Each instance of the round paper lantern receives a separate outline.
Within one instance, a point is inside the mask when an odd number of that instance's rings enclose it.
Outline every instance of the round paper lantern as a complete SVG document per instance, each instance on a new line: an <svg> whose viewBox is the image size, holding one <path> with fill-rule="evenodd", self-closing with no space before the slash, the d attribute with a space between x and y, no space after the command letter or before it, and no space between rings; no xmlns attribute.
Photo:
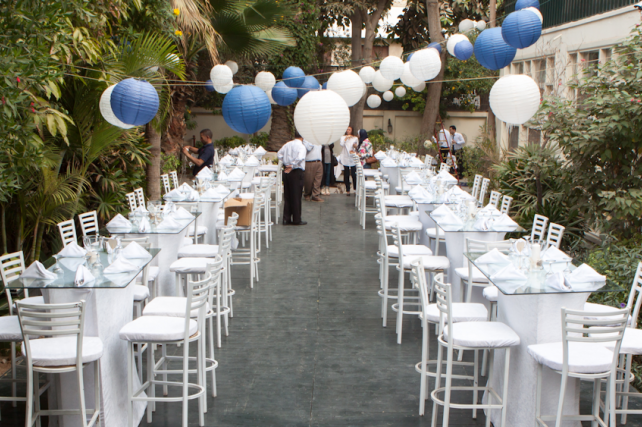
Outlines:
<svg viewBox="0 0 642 427"><path fill-rule="evenodd" d="M327 83L327 88L335 92L341 96L349 107L353 106L362 98L365 84L364 83L358 74L351 70L348 70L336 73L333 73L330 77Z"/></svg>
<svg viewBox="0 0 642 427"><path fill-rule="evenodd" d="M478 29L476 30L482 31L486 29L487 23L483 20L481 20L476 22L475 27Z"/></svg>
<svg viewBox="0 0 642 427"><path fill-rule="evenodd" d="M465 35L461 34L454 34L448 38L446 46L448 52L453 56L455 56L454 49L457 43L464 40L468 40L468 39Z"/></svg>
<svg viewBox="0 0 642 427"><path fill-rule="evenodd" d="M499 119L509 124L518 125L526 122L533 117L538 110L540 103L540 93L538 85L531 77L524 75L509 75L501 78L494 84L490 92L489 101L492 110Z"/></svg>
<svg viewBox="0 0 642 427"><path fill-rule="evenodd" d="M416 92L421 92L425 89L426 85L425 82L422 82L418 85L411 88Z"/></svg>
<svg viewBox="0 0 642 427"><path fill-rule="evenodd" d="M538 0L518 0L515 4L515 10L520 10L526 8L531 7L535 8L539 10L540 8L540 4Z"/></svg>
<svg viewBox="0 0 642 427"><path fill-rule="evenodd" d="M132 125L128 125L119 120L114 114L111 107L111 95L116 85L112 85L107 88L102 94L99 103L99 108L102 115L105 120L112 125L118 127L125 129L129 129L135 127Z"/></svg>
<svg viewBox="0 0 642 427"><path fill-rule="evenodd" d="M529 11L535 13L538 17L541 23L542 22L543 24L543 16L540 11L540 10L534 7L528 7L521 10Z"/></svg>
<svg viewBox="0 0 642 427"><path fill-rule="evenodd" d="M395 89L395 95L400 98L403 98L406 94L406 89L402 86L400 86Z"/></svg>
<svg viewBox="0 0 642 427"><path fill-rule="evenodd" d="M297 89L297 93L299 98L303 97L306 94L312 90L319 90L320 86L316 78L312 76L306 76L303 83L300 88Z"/></svg>
<svg viewBox="0 0 642 427"><path fill-rule="evenodd" d="M441 44L437 42L433 42L428 45L427 48L433 48L438 50L440 54L442 52L442 48Z"/></svg>
<svg viewBox="0 0 642 427"><path fill-rule="evenodd" d="M275 76L270 72L262 71L257 74L255 78L255 85L266 92L271 90L274 86L276 82Z"/></svg>
<svg viewBox="0 0 642 427"><path fill-rule="evenodd" d="M404 65L404 71L401 77L401 82L405 85L411 87L415 86L421 83L423 81L418 79L411 73L410 68L410 64L411 63L407 62Z"/></svg>
<svg viewBox="0 0 642 427"><path fill-rule="evenodd" d="M384 92L390 89L394 83L394 82L395 81L384 78L380 70L376 71L375 76L372 82L374 89L380 92Z"/></svg>
<svg viewBox="0 0 642 427"><path fill-rule="evenodd" d="M133 78L128 78L118 83L112 91L110 103L112 111L117 118L124 123L130 125L138 126L147 124L153 119L157 112L159 107L159 99L158 94L153 86L145 80L137 80Z"/></svg>
<svg viewBox="0 0 642 427"><path fill-rule="evenodd" d="M215 90L214 86L211 79L208 79L205 83L205 87L206 91L210 92L214 92Z"/></svg>
<svg viewBox="0 0 642 427"><path fill-rule="evenodd" d="M365 83L362 86L362 97L366 95L368 91L368 89Z"/></svg>
<svg viewBox="0 0 642 427"><path fill-rule="evenodd" d="M323 90L327 90L327 82L325 82L322 84L322 88Z"/></svg>
<svg viewBox="0 0 642 427"><path fill-rule="evenodd" d="M215 90L219 93L224 94L228 93L228 92L234 88L234 84L235 83L231 82L225 85L214 85Z"/></svg>
<svg viewBox="0 0 642 427"><path fill-rule="evenodd" d="M298 88L302 86L305 80L305 74L301 68L293 66L290 66L284 71L283 76L283 80L286 85L293 88Z"/></svg>
<svg viewBox="0 0 642 427"><path fill-rule="evenodd" d="M482 32L475 41L474 52L477 61L484 67L491 70L498 70L510 65L516 54L516 49L508 44L503 40L501 28L495 27Z"/></svg>
<svg viewBox="0 0 642 427"><path fill-rule="evenodd" d="M469 19L465 19L460 22L459 27L459 32L462 33L466 33L469 31L473 30L475 27L475 21L473 21Z"/></svg>
<svg viewBox="0 0 642 427"><path fill-rule="evenodd" d="M277 104L281 106L286 106L290 105L296 101L298 94L296 89L289 87L282 81L275 84L271 91L272 97Z"/></svg>
<svg viewBox="0 0 642 427"><path fill-rule="evenodd" d="M368 97L366 102L369 107L373 109L378 108L381 104L382 103L381 99L378 95L374 94Z"/></svg>
<svg viewBox="0 0 642 427"><path fill-rule="evenodd" d="M367 67L363 67L359 72L359 75L364 83L368 84L373 82L376 72L374 68L370 66L365 66Z"/></svg>
<svg viewBox="0 0 642 427"><path fill-rule="evenodd" d="M385 101L389 102L393 100L394 96L393 92L389 91L387 91L383 93L383 96L382 96Z"/></svg>
<svg viewBox="0 0 642 427"><path fill-rule="evenodd" d="M433 79L439 74L442 66L441 59L437 50L430 48L428 49L422 49L414 54L409 66L410 71L414 77L421 81L425 81Z"/></svg>
<svg viewBox="0 0 642 427"><path fill-rule="evenodd" d="M237 73L239 68L237 63L234 61L230 60L225 63L226 67L227 66L231 69L233 74L235 74Z"/></svg>
<svg viewBox="0 0 642 427"><path fill-rule="evenodd" d="M324 91L312 91L305 95L298 103L295 109L293 117L295 126L299 133L308 141L313 144L320 145L328 144L337 140L345 133L350 121L350 111L346 103L340 95L330 90Z"/></svg>
<svg viewBox="0 0 642 427"><path fill-rule="evenodd" d="M403 72L404 64L400 57L392 56L388 56L380 63L379 70L384 78L392 81L396 80L400 78Z"/></svg>
<svg viewBox="0 0 642 427"><path fill-rule="evenodd" d="M458 43L455 47L454 52L455 50L455 57L460 60L465 60L469 59L472 55L474 49L472 44L467 40L463 40Z"/></svg>
<svg viewBox="0 0 642 427"><path fill-rule="evenodd" d="M268 99L269 99L271 104L275 104L276 106L276 103L273 98L272 95L272 91L270 90L266 92L267 97L268 95Z"/></svg>
<svg viewBox="0 0 642 427"><path fill-rule="evenodd" d="M542 23L536 14L527 10L519 10L508 15L502 25L502 35L505 42L514 47L520 49L526 48L537 42L541 34L542 28Z"/></svg>
<svg viewBox="0 0 642 427"><path fill-rule="evenodd" d="M223 86L227 85L232 81L233 77L233 73L231 69L226 65L218 64L212 68L210 74L210 78L212 81L214 86Z"/></svg>
<svg viewBox="0 0 642 427"><path fill-rule="evenodd" d="M247 85L234 87L224 98L222 106L222 112L225 121L234 131L245 134L251 134L257 132L267 124L271 114L271 106L270 101L266 93L258 87Z"/></svg>

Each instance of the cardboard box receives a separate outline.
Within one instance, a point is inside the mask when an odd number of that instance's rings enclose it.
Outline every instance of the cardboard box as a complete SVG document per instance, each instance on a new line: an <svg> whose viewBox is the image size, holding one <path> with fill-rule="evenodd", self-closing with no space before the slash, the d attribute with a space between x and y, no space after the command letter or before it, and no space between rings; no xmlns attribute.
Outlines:
<svg viewBox="0 0 642 427"><path fill-rule="evenodd" d="M253 199L230 198L226 201L224 205L225 225L227 225L227 220L233 213L237 213L239 217L236 225L243 226L250 226L252 221Z"/></svg>

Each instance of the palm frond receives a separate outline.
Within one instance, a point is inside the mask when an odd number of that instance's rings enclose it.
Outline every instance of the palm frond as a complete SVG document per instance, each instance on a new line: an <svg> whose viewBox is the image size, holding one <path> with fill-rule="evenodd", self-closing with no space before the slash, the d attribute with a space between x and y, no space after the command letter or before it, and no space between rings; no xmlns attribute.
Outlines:
<svg viewBox="0 0 642 427"><path fill-rule="evenodd" d="M208 0L171 0L172 8L178 9L180 13L178 20L180 26L189 32L194 34L198 34L203 40L213 61L216 61L218 56L217 43L218 36L209 19L213 9Z"/></svg>

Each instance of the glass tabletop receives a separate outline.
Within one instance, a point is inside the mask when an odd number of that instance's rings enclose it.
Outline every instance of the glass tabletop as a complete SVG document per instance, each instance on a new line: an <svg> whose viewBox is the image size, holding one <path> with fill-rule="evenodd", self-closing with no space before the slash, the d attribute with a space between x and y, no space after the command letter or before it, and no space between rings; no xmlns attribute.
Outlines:
<svg viewBox="0 0 642 427"><path fill-rule="evenodd" d="M57 273L57 278L51 280L27 278L19 278L11 282L7 287L10 289L52 289L57 288L61 289L70 288L123 288L130 284L155 257L160 253L161 249L155 248L151 248L147 250L151 256L147 258L128 258L127 261L137 266L137 270L130 272L114 274L103 274L103 269L111 264L115 258L115 254L108 254L104 251L98 251L100 266L90 265L88 258L59 258L58 265L63 271ZM78 286L74 283L76 271L80 265L85 265L90 271L96 279L84 285ZM55 274L56 260L52 257L42 263L47 269Z"/></svg>
<svg viewBox="0 0 642 427"><path fill-rule="evenodd" d="M526 230L520 226L510 225L493 224L492 222L489 224L487 229L479 229L475 227L475 219L465 221L461 224L445 223L444 224L443 219L435 218L431 212L426 211L426 212L439 228L445 232L506 232L504 233L513 232L525 232Z"/></svg>
<svg viewBox="0 0 642 427"><path fill-rule="evenodd" d="M166 228L158 228L153 224L149 230L142 232L133 227L127 229L123 228L105 228L107 234L115 235L119 234L138 235L146 235L169 234L177 234L181 232L193 223L202 213L200 212L189 212L195 217L190 219L175 219L179 226L179 227L170 229Z"/></svg>
<svg viewBox="0 0 642 427"><path fill-rule="evenodd" d="M503 294L508 295L549 294L577 293L596 292L614 292L623 291L623 289L606 278L606 282L591 282L573 283L571 290L564 291L547 285L546 280L549 275L559 272L564 272L568 267L568 271L573 271L576 267L569 261L556 262L548 264L543 268L539 270L535 270L521 271L527 276L527 280L504 280L500 281L491 279L493 275L509 265L513 264L512 260L504 263L495 263L489 264L476 262L477 258L485 254L482 252L465 252L464 256L472 262L474 266L478 268L486 278L500 290ZM510 255L508 251L499 251L506 255ZM524 257L524 263L529 262L529 258ZM520 262L516 258L515 262Z"/></svg>

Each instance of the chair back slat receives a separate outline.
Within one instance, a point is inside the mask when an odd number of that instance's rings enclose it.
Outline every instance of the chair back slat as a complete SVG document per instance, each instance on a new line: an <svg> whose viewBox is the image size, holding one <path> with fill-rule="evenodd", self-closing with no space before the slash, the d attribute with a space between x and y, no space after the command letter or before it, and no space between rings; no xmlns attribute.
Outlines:
<svg viewBox="0 0 642 427"><path fill-rule="evenodd" d="M172 184L174 188L178 188L179 187L179 183L176 171L171 171L169 174Z"/></svg>
<svg viewBox="0 0 642 427"><path fill-rule="evenodd" d="M129 193L126 193L127 201L129 205L130 211L133 211L137 209L138 205L136 194L133 192Z"/></svg>
<svg viewBox="0 0 642 427"><path fill-rule="evenodd" d="M142 206L146 206L144 193L142 188L140 187L136 189L135 188L134 192L136 196L137 203L139 207Z"/></svg>
<svg viewBox="0 0 642 427"><path fill-rule="evenodd" d="M162 174L161 177L162 185L163 183L164 194L166 194L171 191L170 184L169 174Z"/></svg>
<svg viewBox="0 0 642 427"><path fill-rule="evenodd" d="M505 195L504 195L502 199L501 207L500 209L500 213L508 215L513 198L509 196Z"/></svg>
<svg viewBox="0 0 642 427"><path fill-rule="evenodd" d="M487 190L488 190L490 184L490 180L487 178L483 178L482 181L478 199L479 204L483 206Z"/></svg>
<svg viewBox="0 0 642 427"><path fill-rule="evenodd" d="M560 247L565 228L559 224L551 223L550 222L547 238L545 247L547 248L551 246L555 246L556 248Z"/></svg>
<svg viewBox="0 0 642 427"><path fill-rule="evenodd" d="M89 234L99 234L99 230L97 216L96 210L84 213L78 215L80 226L81 224L81 229L83 233L83 236L87 236Z"/></svg>
<svg viewBox="0 0 642 427"><path fill-rule="evenodd" d="M476 175L475 176L474 181L471 193L474 198L478 199L479 192L483 176L478 174Z"/></svg>
<svg viewBox="0 0 642 427"><path fill-rule="evenodd" d="M533 225L531 235L531 243L538 243L542 242L545 236L546 228L548 222L548 218L542 215L536 214L534 217Z"/></svg>
<svg viewBox="0 0 642 427"><path fill-rule="evenodd" d="M489 203L497 208L499 207L499 201L502 195L499 192L495 191L491 191L490 196Z"/></svg>
<svg viewBox="0 0 642 427"><path fill-rule="evenodd" d="M57 224L63 245L63 246L67 246L69 244L73 242L77 242L77 238L75 226L73 219L64 221Z"/></svg>

